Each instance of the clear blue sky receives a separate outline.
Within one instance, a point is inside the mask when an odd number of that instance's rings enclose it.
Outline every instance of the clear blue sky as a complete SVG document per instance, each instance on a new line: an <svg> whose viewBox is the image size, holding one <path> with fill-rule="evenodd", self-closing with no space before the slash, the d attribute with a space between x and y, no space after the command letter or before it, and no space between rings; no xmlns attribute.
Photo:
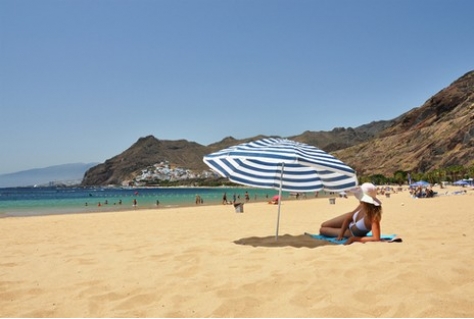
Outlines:
<svg viewBox="0 0 474 319"><path fill-rule="evenodd" d="M390 120L422 104L433 95L467 72L474 69L474 1L442 0L352 1L245 0L133 1L109 0L47 1L1 0L0 8L0 174L66 163L85 162L102 162L124 151L140 137L149 135L168 140L184 139L206 145L230 136L244 138L260 134L288 137L307 131L331 130L336 127L355 127L377 120Z"/></svg>

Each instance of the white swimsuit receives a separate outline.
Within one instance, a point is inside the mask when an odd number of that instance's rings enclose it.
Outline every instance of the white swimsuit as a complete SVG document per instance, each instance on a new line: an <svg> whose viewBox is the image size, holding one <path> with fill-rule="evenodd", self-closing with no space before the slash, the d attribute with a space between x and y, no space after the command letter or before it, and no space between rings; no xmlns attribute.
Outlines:
<svg viewBox="0 0 474 319"><path fill-rule="evenodd" d="M356 237L362 237L366 235L370 230L371 229L367 229L367 228L364 221L365 218L361 218L360 220L357 220L357 217L360 211L357 211L353 216L353 221L349 224L348 228L352 235Z"/></svg>

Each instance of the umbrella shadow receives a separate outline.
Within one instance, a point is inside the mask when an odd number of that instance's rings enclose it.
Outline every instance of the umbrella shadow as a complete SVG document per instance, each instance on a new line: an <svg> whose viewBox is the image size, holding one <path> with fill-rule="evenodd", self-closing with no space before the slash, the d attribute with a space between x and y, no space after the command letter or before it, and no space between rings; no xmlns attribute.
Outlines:
<svg viewBox="0 0 474 319"><path fill-rule="evenodd" d="M242 238L234 241L235 244L240 245L258 247L269 247L273 248L280 247L308 248L316 248L329 245L335 245L331 243L326 241L318 240L306 235L299 235L297 236L287 234L279 236L277 241L274 236L260 237L254 237Z"/></svg>

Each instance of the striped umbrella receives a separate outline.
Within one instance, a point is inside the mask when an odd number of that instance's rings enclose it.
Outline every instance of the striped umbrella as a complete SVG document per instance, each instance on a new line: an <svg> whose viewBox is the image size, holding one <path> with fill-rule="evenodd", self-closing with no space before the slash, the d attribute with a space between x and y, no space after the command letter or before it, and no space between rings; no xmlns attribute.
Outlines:
<svg viewBox="0 0 474 319"><path fill-rule="evenodd" d="M282 190L293 192L309 192L323 190L337 192L351 189L357 186L357 178L354 170L333 156L315 147L305 144L286 139L276 138L269 138L230 147L214 153L204 156L203 161L210 167L221 175L236 183L261 188L279 189L280 199ZM278 238L278 231L281 200L279 202L276 238Z"/></svg>

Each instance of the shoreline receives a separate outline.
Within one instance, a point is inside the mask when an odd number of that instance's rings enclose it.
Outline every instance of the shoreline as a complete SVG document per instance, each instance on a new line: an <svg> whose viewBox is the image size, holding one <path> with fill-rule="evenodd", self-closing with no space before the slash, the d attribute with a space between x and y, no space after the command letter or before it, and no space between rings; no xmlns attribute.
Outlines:
<svg viewBox="0 0 474 319"><path fill-rule="evenodd" d="M0 218L24 217L48 215L97 213L132 210L167 209L186 207L216 205L222 205L222 196L221 192L227 190L228 203L232 202L232 193L239 195L236 201L240 203L267 202L278 191L271 189L259 189L243 187L226 188L222 187L182 188L139 188L131 189L113 188L109 191L104 191L89 188L78 191L69 191L75 188L69 188L66 192L63 188L49 187L47 188L27 188L17 192L8 189L0 194L4 200L0 202ZM295 196L290 193L283 193L283 200L296 200ZM203 203L196 204L195 199L199 194L204 199ZM335 195L321 192L318 197L325 198ZM249 189L250 200L245 202L244 193ZM308 193L301 196L300 199L311 198L315 195ZM133 202L134 198L138 200L138 204L134 209ZM179 192L168 191L175 189ZM159 199L159 206L155 203ZM204 190L199 193L198 189Z"/></svg>
<svg viewBox="0 0 474 319"><path fill-rule="evenodd" d="M231 203L227 204L222 204L222 202L212 201L214 202L206 202L201 204L189 203L176 204L172 205L146 206L141 207L139 203L136 207L128 205L110 205L106 206L104 205L100 208L91 205L91 210L87 211L79 210L85 207L77 208L77 210L59 208L60 211L54 212L49 208L45 211L37 213L31 214L21 212L16 214L5 212L0 212L0 219L7 218L12 218L46 216L67 215L98 214L103 213L126 212L136 212L154 210L164 210L195 207L198 208L202 207L217 206L230 207L235 210L234 204ZM248 202L241 201L237 203L246 205L260 203L268 203L268 199L254 199ZM317 198L296 199L292 198L286 198L281 201L283 202L299 200L326 199L330 197L328 194Z"/></svg>
<svg viewBox="0 0 474 319"><path fill-rule="evenodd" d="M179 208L223 205L220 199L209 199L199 205L192 201L175 203L161 203L157 206L148 200L147 204L140 204L140 195L136 195L139 200L137 207L134 208L133 205L111 203L98 206L94 203L87 205L79 205L72 207L64 207L44 206L39 208L35 207L36 211L32 211L33 208L29 209L16 209L14 208L10 211L0 210L0 219L22 217L59 215L92 214L129 211L158 210L177 209ZM293 195L288 194L283 198L283 202L287 201L315 199L326 199L330 198L343 199L337 194L332 194L324 192L320 192L318 196L312 196L313 193L306 193L297 200ZM455 193L469 192L474 191L473 187L446 186L441 189L439 185L434 187L437 192L437 196L455 195ZM219 187L161 187L155 188L151 187L147 188L141 187L127 188L124 190L173 189L213 189L217 190L226 189L239 189L243 190L248 189L256 189L245 187L224 187ZM272 199L269 197L255 199L252 195L248 203L242 198L236 202L246 204L267 202ZM407 192L408 186L403 184L402 189L394 192ZM379 188L391 187L395 190L399 188L398 186L380 185ZM100 201L113 198L112 197L96 197L95 199ZM136 196L128 194L127 193L126 197L130 199ZM124 189L120 187L107 187L111 189ZM57 187L45 187L45 189L57 189ZM263 191L275 192L275 190L268 189ZM85 189L97 189L89 187ZM352 198L351 193L347 197Z"/></svg>

